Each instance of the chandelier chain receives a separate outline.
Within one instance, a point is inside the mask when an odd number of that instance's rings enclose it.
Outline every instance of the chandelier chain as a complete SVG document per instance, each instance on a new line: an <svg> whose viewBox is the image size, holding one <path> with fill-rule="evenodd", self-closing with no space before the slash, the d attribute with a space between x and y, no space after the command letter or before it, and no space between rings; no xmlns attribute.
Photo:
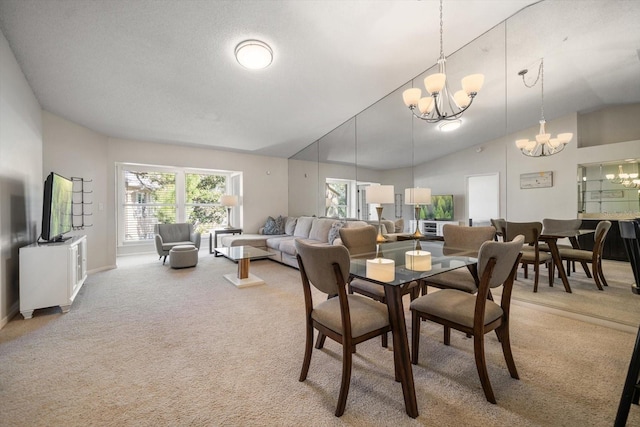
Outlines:
<svg viewBox="0 0 640 427"><path fill-rule="evenodd" d="M442 59L444 58L443 41L443 2L444 1L440 0L440 11L439 9L440 15L440 58Z"/></svg>

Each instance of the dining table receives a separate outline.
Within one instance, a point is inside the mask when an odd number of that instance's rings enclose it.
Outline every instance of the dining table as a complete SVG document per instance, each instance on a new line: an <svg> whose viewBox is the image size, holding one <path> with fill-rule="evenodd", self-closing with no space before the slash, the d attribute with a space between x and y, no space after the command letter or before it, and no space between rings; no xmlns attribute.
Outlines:
<svg viewBox="0 0 640 427"><path fill-rule="evenodd" d="M404 308L402 298L403 292L412 282L455 269L465 267L472 269L477 263L477 258L467 253L453 251L449 249L443 252L443 242L435 241L420 242L420 256L424 256L428 251L430 258L430 269L423 271L414 270L409 267L424 269L413 265L407 265L407 252L415 253L417 241L402 241L390 242L378 245L379 250L375 253L363 254L351 258L350 271L350 276L372 282L384 287L385 297L389 312L389 318L392 330L395 373L395 380L401 382L406 411L409 416L415 419L418 415L418 410L405 318ZM382 280L378 277L373 275L372 271L367 273L367 261L373 262L377 259L384 260L387 269L390 264L389 260L393 260L392 271L392 277L387 277Z"/></svg>
<svg viewBox="0 0 640 427"><path fill-rule="evenodd" d="M568 279L567 273L563 265L562 260L557 243L558 240L564 238L568 238L571 244L574 249L581 249L579 244L578 237L582 235L593 234L596 230L580 229L576 230L558 231L549 232L543 229L537 240L547 243L554 263L567 293L572 293L572 291ZM591 277L588 267L585 262L581 263L584 270L588 277Z"/></svg>

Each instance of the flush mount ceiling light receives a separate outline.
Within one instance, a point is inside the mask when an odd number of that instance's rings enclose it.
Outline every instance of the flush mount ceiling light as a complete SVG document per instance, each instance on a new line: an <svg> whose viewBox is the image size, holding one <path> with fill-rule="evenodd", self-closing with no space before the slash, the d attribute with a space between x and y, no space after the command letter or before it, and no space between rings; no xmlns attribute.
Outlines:
<svg viewBox="0 0 640 427"><path fill-rule="evenodd" d="M443 49L443 31L442 0L440 0L440 57L437 62L438 66L438 73L427 76L424 81L428 96L422 97L421 89L417 88L406 89L403 93L403 99L405 104L412 112L415 117L430 123L435 123L443 121L451 121L461 117L471 104L484 83L484 74L478 74L468 75L462 79L462 90L458 91L452 96L448 87L448 82L446 78L446 60ZM415 113L417 108L419 114Z"/></svg>
<svg viewBox="0 0 640 427"><path fill-rule="evenodd" d="M270 65L273 59L273 52L269 45L259 40L246 40L237 45L235 49L235 55L238 62L244 67L248 69L263 69Z"/></svg>
<svg viewBox="0 0 640 427"><path fill-rule="evenodd" d="M461 120L457 119L459 120L448 121L444 122L439 125L438 126L439 130L443 132L448 132L456 130L461 127Z"/></svg>
<svg viewBox="0 0 640 427"><path fill-rule="evenodd" d="M525 155L531 157L543 157L553 155L562 151L566 145L573 137L573 133L559 133L556 138L551 138L551 134L546 133L545 126L546 122L544 116L544 59L542 58L540 64L537 77L533 84L529 85L525 80L525 76L528 71L527 69L522 70L518 73L522 78L524 85L528 88L533 88L540 79L541 83L541 118L539 122L540 126L539 131L534 140L520 139L515 141L516 147Z"/></svg>

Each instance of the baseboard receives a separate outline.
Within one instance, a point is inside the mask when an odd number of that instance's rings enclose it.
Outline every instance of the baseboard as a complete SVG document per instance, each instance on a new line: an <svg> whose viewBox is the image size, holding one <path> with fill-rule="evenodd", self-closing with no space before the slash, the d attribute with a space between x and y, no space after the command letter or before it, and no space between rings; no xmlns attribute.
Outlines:
<svg viewBox="0 0 640 427"><path fill-rule="evenodd" d="M16 301L10 308L8 314L4 318L0 319L0 329L1 329L7 324L8 324L11 319L18 314L19 310L19 301Z"/></svg>
<svg viewBox="0 0 640 427"><path fill-rule="evenodd" d="M114 269L118 268L117 267L116 265L106 265L108 266L103 266L98 268L92 269L87 271L87 274L94 274L103 271Z"/></svg>

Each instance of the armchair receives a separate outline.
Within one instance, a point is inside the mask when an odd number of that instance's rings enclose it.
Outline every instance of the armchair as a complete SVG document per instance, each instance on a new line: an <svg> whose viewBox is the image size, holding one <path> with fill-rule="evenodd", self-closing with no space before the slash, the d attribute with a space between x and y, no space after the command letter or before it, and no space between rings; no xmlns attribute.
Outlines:
<svg viewBox="0 0 640 427"><path fill-rule="evenodd" d="M189 244L194 245L199 251L201 239L201 236L199 232L194 232L193 228L193 224L185 223L178 223L174 224L156 224L154 228L155 236L155 243L156 249L160 258L164 257L163 265L172 247L179 245Z"/></svg>

